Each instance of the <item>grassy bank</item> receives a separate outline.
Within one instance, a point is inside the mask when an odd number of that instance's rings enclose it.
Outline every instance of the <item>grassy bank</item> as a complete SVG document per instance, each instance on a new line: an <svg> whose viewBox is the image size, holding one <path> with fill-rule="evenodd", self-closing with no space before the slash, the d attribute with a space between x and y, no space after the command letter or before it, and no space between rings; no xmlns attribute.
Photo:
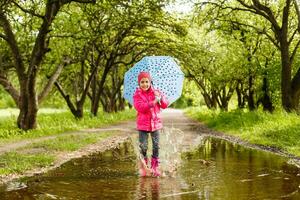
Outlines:
<svg viewBox="0 0 300 200"><path fill-rule="evenodd" d="M300 117L293 113L287 113L283 111L277 111L272 114L261 111L256 111L252 112L240 110L236 110L228 112L213 111L203 108L190 108L186 111L188 115L197 120L205 123L208 127L222 132L226 134L237 136L253 144L260 144L278 148L295 155L300 156Z"/></svg>
<svg viewBox="0 0 300 200"><path fill-rule="evenodd" d="M85 114L84 118L79 120L75 119L71 113L67 110L53 110L49 109L39 113L37 118L38 124L38 128L34 130L26 131L21 130L17 128L16 124L16 120L17 116L15 115L0 117L0 145L20 140L25 139L35 138L43 136L54 135L69 131L73 131L83 129L96 127L100 127L122 121L132 119L134 119L136 114L134 110L127 110L122 112L114 113L104 113L100 112L97 117L93 117Z"/></svg>
<svg viewBox="0 0 300 200"><path fill-rule="evenodd" d="M83 133L79 135L63 135L59 136L54 139L49 139L44 141L38 142L33 143L17 149L14 151L10 152L0 155L0 166L1 164L0 172L0 176L3 176L11 174L21 174L26 171L29 170L51 166L59 159L59 155L71 152L76 151L88 145L96 143L115 134L114 132L100 133L101 134L93 133Z"/></svg>
<svg viewBox="0 0 300 200"><path fill-rule="evenodd" d="M37 117L38 123L38 129L27 131L22 131L16 127L16 116L13 112L10 115L4 114L0 117L0 145L11 143L27 139L37 138L45 136L56 135L55 139L49 139L27 145L10 152L0 155L0 177L12 174L21 174L29 170L41 168L53 165L57 160L60 154L76 151L88 145L96 143L108 137L110 137L116 134L116 132L112 132L69 134L61 134L70 131L74 131L89 128L95 128L104 126L127 120L134 119L136 114L134 110L129 110L122 112L109 114L105 113L101 113L96 117L92 117L86 114L82 120L76 120L69 111L57 110L51 110L40 112Z"/></svg>

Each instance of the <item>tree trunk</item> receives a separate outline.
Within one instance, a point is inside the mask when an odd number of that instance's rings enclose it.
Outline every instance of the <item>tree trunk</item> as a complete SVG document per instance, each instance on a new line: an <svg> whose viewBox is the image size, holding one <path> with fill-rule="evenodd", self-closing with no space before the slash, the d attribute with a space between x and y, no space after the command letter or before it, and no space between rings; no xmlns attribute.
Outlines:
<svg viewBox="0 0 300 200"><path fill-rule="evenodd" d="M250 111L256 110L255 109L255 105L254 96L253 81L253 76L251 75L249 75L248 84L249 84L248 87L249 85L248 96L248 107Z"/></svg>
<svg viewBox="0 0 300 200"><path fill-rule="evenodd" d="M37 120L36 120L38 108L36 106L32 106L28 107L28 106L24 104L24 106L20 108L20 112L18 117L17 122L18 127L24 130L35 129L37 126Z"/></svg>
<svg viewBox="0 0 300 200"><path fill-rule="evenodd" d="M227 111L228 111L228 104L233 94L234 90L235 86L236 87L234 83L230 83L233 85L229 86L225 86L221 88L221 92L220 90L218 97L219 95L219 105L222 110ZM228 88L228 92L227 90Z"/></svg>
<svg viewBox="0 0 300 200"><path fill-rule="evenodd" d="M67 0L63 1L45 1L45 8L43 16L35 16L34 11L29 9L23 8L20 6L16 6L16 2L10 5L13 11L18 7L32 18L39 17L41 21L40 27L38 30L34 30L34 33L37 33L29 58L24 59L22 55L28 54L19 50L19 44L15 37L15 31L11 25L11 17L5 16L11 12L1 5L0 12L0 23L1 29L4 33L0 35L7 43L12 53L12 59L14 62L15 71L19 81L20 89L19 95L17 91L7 79L0 74L0 84L10 87L7 90L15 100L17 99L20 112L17 121L18 127L24 130L34 129L37 125L37 119L38 105L49 92L59 73L59 69L57 72L50 80L40 95L37 95L36 86L36 81L39 69L46 53L50 51L49 47L50 38L48 37L52 23L62 6L72 2L72 0ZM79 1L79 3L95 3L95 0L87 0L85 1ZM24 65L26 59L29 63L27 70Z"/></svg>
<svg viewBox="0 0 300 200"><path fill-rule="evenodd" d="M90 97L91 103L91 108L90 112L93 113L93 105L96 100L97 86L97 80L98 74L98 70L97 70L94 77L92 78L91 85L91 93Z"/></svg>
<svg viewBox="0 0 300 200"><path fill-rule="evenodd" d="M211 108L213 109L217 109L217 100L218 96L217 98L217 93L213 88L211 92L212 93L211 100Z"/></svg>
<svg viewBox="0 0 300 200"><path fill-rule="evenodd" d="M103 73L101 79L97 85L96 83L96 87L99 89L95 89L95 95L93 100L92 98L91 113L94 115L92 116L97 116L98 111L99 107L99 103L102 92L103 92L104 84L106 80L108 74L112 66L114 57L112 55L111 58L108 60Z"/></svg>
<svg viewBox="0 0 300 200"><path fill-rule="evenodd" d="M207 93L204 89L201 93L204 99L206 106L210 109L216 109L217 107L217 95L215 91L213 90L211 91L211 95Z"/></svg>
<svg viewBox="0 0 300 200"><path fill-rule="evenodd" d="M286 40L282 39L281 40L281 59L282 63L281 78L281 86L282 100L282 104L283 108L287 111L291 111L292 110L296 108L292 105L291 90L291 66L289 56L289 46Z"/></svg>
<svg viewBox="0 0 300 200"><path fill-rule="evenodd" d="M293 110L294 110L298 113L300 113L300 108L299 104L300 96L300 91L296 91L298 92L292 92L291 99L292 97L292 101L291 102Z"/></svg>
<svg viewBox="0 0 300 200"><path fill-rule="evenodd" d="M281 60L282 67L281 76L281 85L282 101L282 105L285 110L289 112L295 109L292 107L291 88L291 64L290 51L289 53L290 48L290 44L288 40L288 33L289 25L288 21L290 12L290 5L291 1L290 0L286 0L286 4L284 8L283 7L283 12L282 27L276 33L280 46Z"/></svg>
<svg viewBox="0 0 300 200"><path fill-rule="evenodd" d="M295 76L293 77L291 85L291 89L292 103L293 107L297 109L296 110L299 114L300 110L299 104L300 96L300 68L299 68Z"/></svg>
<svg viewBox="0 0 300 200"><path fill-rule="evenodd" d="M119 90L118 93L118 103L119 101L118 107L118 111L122 111L125 110L125 102L123 96L122 98L121 90Z"/></svg>
<svg viewBox="0 0 300 200"><path fill-rule="evenodd" d="M262 89L263 95L257 102L257 108L261 102L262 106L263 104L263 110L266 111L273 112L274 108L274 107L271 100L270 95L269 97L268 81L267 77L264 77L263 80L263 84Z"/></svg>
<svg viewBox="0 0 300 200"><path fill-rule="evenodd" d="M75 118L79 119L83 118L83 109L86 97L88 95L88 91L90 87L90 85L92 81L95 77L95 75L97 71L97 67L93 66L93 69L92 69L88 79L85 84L85 86L83 83L80 89L77 90L80 90L81 97L78 101L76 97L75 99L75 103L73 104L70 98L70 95L69 95L64 91L62 87L57 80L55 83L55 85L58 90L67 103L68 106ZM81 72L81 76L84 77L84 73L82 69ZM81 79L82 82L84 82L84 79Z"/></svg>
<svg viewBox="0 0 300 200"><path fill-rule="evenodd" d="M30 81L27 85L28 80L24 78L22 81L22 85L20 89L21 90L20 94L19 107L20 111L18 116L17 123L18 127L24 130L27 130L36 128L37 124L37 120L38 104L37 97L35 89L35 83L34 81Z"/></svg>
<svg viewBox="0 0 300 200"><path fill-rule="evenodd" d="M83 113L83 104L79 104L79 106L77 103L76 109L77 107L76 112L72 112L76 119L82 119L84 114Z"/></svg>
<svg viewBox="0 0 300 200"><path fill-rule="evenodd" d="M241 108L245 108L245 96L243 94L243 89L244 91L243 87L243 83L241 82L239 82L236 87L237 98L238 102L238 108L243 109Z"/></svg>

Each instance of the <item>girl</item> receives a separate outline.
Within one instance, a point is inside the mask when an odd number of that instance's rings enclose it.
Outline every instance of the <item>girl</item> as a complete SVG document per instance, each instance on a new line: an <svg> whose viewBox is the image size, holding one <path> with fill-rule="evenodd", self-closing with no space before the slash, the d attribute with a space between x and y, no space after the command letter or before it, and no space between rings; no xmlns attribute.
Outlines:
<svg viewBox="0 0 300 200"><path fill-rule="evenodd" d="M152 150L151 167L151 171L153 176L161 176L158 168L159 160L159 131L162 127L162 123L159 114L161 108L163 109L167 108L168 102L165 97L160 91L153 88L151 84L151 75L147 72L140 72L138 76L138 80L139 88L135 91L133 99L134 103L134 106L137 111L137 129L139 132L139 142L140 152L147 167L148 164L147 152L148 144L148 136L150 133L152 140ZM140 171L141 176L146 176L146 170L143 166Z"/></svg>

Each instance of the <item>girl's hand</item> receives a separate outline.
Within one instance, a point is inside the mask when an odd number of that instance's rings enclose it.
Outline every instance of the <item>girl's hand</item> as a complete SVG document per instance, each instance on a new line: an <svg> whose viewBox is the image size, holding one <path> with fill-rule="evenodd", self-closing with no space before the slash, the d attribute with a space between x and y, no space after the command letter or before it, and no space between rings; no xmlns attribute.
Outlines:
<svg viewBox="0 0 300 200"><path fill-rule="evenodd" d="M160 93L158 91L154 91L155 99L155 103L160 103L161 97Z"/></svg>

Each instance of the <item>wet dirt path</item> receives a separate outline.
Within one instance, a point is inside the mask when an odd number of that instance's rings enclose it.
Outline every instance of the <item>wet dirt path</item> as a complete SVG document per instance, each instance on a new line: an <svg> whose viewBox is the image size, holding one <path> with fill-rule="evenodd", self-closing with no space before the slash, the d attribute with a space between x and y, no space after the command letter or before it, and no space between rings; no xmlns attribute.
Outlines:
<svg viewBox="0 0 300 200"><path fill-rule="evenodd" d="M1 177L0 182L4 183L16 178L42 173L55 168L68 161L74 158L76 158L91 154L95 152L101 152L115 147L129 138L136 137L135 121L132 120L105 127L100 128L84 129L86 130L67 132L62 134L21 141L0 146L0 155L6 152L12 151L29 144L46 140L53 139L61 135L89 133L98 133L111 131L117 133L112 137L108 138L95 144L89 145L77 151L69 153L59 153L57 162L47 168L41 169L35 169L27 172L22 175L14 175L3 177ZM250 144L235 137L226 135L222 133L210 130L203 124L187 117L182 110L172 109L167 109L162 112L162 116L164 127L164 129L174 129L179 130L184 133L184 137L180 143L180 152L189 149L198 144L200 139L206 136L211 136L222 139L249 147L257 149L271 151L278 154L298 159L297 157L294 157L278 150L262 146ZM164 134L162 130L162 134ZM176 137L172 139L176 139Z"/></svg>

